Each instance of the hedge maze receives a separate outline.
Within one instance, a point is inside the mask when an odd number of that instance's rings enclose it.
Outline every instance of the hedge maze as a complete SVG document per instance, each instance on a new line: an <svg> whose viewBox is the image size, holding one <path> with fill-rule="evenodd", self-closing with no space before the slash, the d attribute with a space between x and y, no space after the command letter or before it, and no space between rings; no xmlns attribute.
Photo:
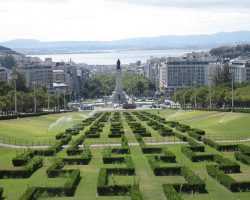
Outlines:
<svg viewBox="0 0 250 200"><path fill-rule="evenodd" d="M194 198L199 199L215 198L218 193L224 193L219 187L227 188L228 193L223 198L229 198L248 199L243 194L250 196L250 147L244 144L221 144L206 137L205 131L174 121L167 121L162 117L147 111L115 111L111 112L98 112L88 118L74 124L63 132L54 135L57 141L47 149L29 149L18 151L11 161L12 167L5 168L0 165L0 199L11 199L28 200L58 198L62 197L73 199L100 199L104 198L115 199L130 199L134 200L151 199L164 199L173 200ZM26 186L12 198L10 190L5 182L11 180L15 186L15 180L26 180L25 185L30 180L34 180L37 175L45 184L34 183ZM146 139L155 137L168 138L173 138L182 144L171 142L149 144ZM105 139L107 143L94 146L89 144L90 138L98 143L99 139ZM245 179L237 178L240 174L245 174ZM113 144L112 139L116 139L118 143ZM92 177L90 182L86 181L88 177Z"/></svg>

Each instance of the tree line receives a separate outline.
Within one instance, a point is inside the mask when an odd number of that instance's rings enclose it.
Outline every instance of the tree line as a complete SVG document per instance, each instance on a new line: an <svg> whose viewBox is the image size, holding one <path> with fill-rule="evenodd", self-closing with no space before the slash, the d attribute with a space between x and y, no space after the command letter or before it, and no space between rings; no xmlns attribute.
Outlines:
<svg viewBox="0 0 250 200"><path fill-rule="evenodd" d="M18 113L30 113L35 111L40 113L44 108L48 109L48 103L49 101L50 110L59 110L60 108L64 108L64 94L49 94L46 90L46 86L36 89L27 86L25 78L22 73L18 73L18 80L17 78L16 83L17 109ZM15 99L14 84L13 79L10 83L0 82L0 111L2 115L14 113L15 107ZM65 97L65 101L68 102L69 100L69 93Z"/></svg>
<svg viewBox="0 0 250 200"><path fill-rule="evenodd" d="M81 91L81 95L86 98L99 98L103 96L110 95L111 95L114 90L115 86L115 74L109 74L111 73L107 74L98 74L91 77L85 82L83 86L83 90ZM143 96L153 96L155 91L155 85L150 82L149 79L142 75L138 75L133 73L126 72L122 74L124 92L125 90L126 94L131 95L138 97Z"/></svg>
<svg viewBox="0 0 250 200"><path fill-rule="evenodd" d="M210 99L213 108L230 107L232 106L232 89L230 81L229 83L225 83L211 86L207 86L195 87L186 89L178 90L174 93L171 99L178 102L184 107L184 105L187 106L195 107L195 102L197 107L204 108L209 108L210 106ZM250 82L245 82L243 83L234 83L233 88L233 93L234 107L250 107Z"/></svg>

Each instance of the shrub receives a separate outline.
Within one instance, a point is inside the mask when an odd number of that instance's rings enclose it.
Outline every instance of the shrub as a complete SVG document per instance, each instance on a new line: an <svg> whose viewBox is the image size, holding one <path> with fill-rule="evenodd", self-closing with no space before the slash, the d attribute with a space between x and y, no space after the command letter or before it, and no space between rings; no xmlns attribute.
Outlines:
<svg viewBox="0 0 250 200"><path fill-rule="evenodd" d="M194 138L199 141L203 140L202 139L202 135L200 135L193 131L189 131L188 134L189 136Z"/></svg>
<svg viewBox="0 0 250 200"><path fill-rule="evenodd" d="M250 147L246 145L242 144L239 144L238 146L238 150L245 154L250 155Z"/></svg>
<svg viewBox="0 0 250 200"><path fill-rule="evenodd" d="M218 163L219 165L218 169L222 170L227 173L239 173L240 171L240 165L233 161L227 158L225 158L222 156L217 154L215 155L214 156L214 161Z"/></svg>
<svg viewBox="0 0 250 200"><path fill-rule="evenodd" d="M204 143L205 144L206 144L218 150L219 151L236 151L238 149L238 145L236 144L220 144L215 142L210 139L203 137L202 140Z"/></svg>
<svg viewBox="0 0 250 200"><path fill-rule="evenodd" d="M25 149L25 151L18 155L14 158L12 160L12 164L15 166L22 166L28 163L29 160L34 157L34 152L29 150L27 152Z"/></svg>
<svg viewBox="0 0 250 200"><path fill-rule="evenodd" d="M164 184L163 186L163 190L165 195L168 200L184 200L178 192L174 189L173 185L169 184Z"/></svg>
<svg viewBox="0 0 250 200"><path fill-rule="evenodd" d="M187 141L187 136L183 135L179 133L176 132L174 133L176 137L177 137L181 140L185 142Z"/></svg>
<svg viewBox="0 0 250 200"><path fill-rule="evenodd" d="M66 132L63 132L56 134L55 137L57 140L61 139L64 135L65 133Z"/></svg>
<svg viewBox="0 0 250 200"><path fill-rule="evenodd" d="M76 188L80 181L80 170L73 170L70 174L70 176L66 182L63 187L64 189L65 195L68 196L73 196L75 192Z"/></svg>
<svg viewBox="0 0 250 200"><path fill-rule="evenodd" d="M37 195L36 195L38 191L38 188L34 187L29 187L31 188L28 188L25 192L19 199L20 200L32 200L37 199Z"/></svg>
<svg viewBox="0 0 250 200"><path fill-rule="evenodd" d="M131 200L142 200L142 196L139 189L139 185L132 185L130 190Z"/></svg>
<svg viewBox="0 0 250 200"><path fill-rule="evenodd" d="M3 196L2 198L3 190L0 186L0 200L2 200Z"/></svg>
<svg viewBox="0 0 250 200"><path fill-rule="evenodd" d="M63 168L64 164L62 160L63 159L58 158L54 158L53 157L52 162L51 166L47 169L46 173L47 172L48 177L55 177L59 175L60 174L60 170Z"/></svg>
<svg viewBox="0 0 250 200"><path fill-rule="evenodd" d="M42 158L38 157L34 157L22 168L17 170L0 170L0 178L27 178L31 176L36 170L42 166Z"/></svg>
<svg viewBox="0 0 250 200"><path fill-rule="evenodd" d="M250 165L250 156L246 155L243 153L239 152L235 152L234 157L235 155L236 160L240 161L245 164Z"/></svg>
<svg viewBox="0 0 250 200"><path fill-rule="evenodd" d="M219 170L217 166L213 165L207 165L206 168L208 173L211 177L216 179L218 182L226 187L230 190L234 192L236 192L238 190L237 186L237 182L231 177L226 174L223 171Z"/></svg>

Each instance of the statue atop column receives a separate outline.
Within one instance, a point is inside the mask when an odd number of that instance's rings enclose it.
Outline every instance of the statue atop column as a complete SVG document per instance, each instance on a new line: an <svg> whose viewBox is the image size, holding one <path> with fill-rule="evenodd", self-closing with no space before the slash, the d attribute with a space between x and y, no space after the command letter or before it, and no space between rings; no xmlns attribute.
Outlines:
<svg viewBox="0 0 250 200"><path fill-rule="evenodd" d="M123 92L122 76L121 67L120 65L121 63L119 59L117 60L116 71L116 84L115 89L112 94L112 102L117 104L122 104L127 102L126 95L124 91Z"/></svg>

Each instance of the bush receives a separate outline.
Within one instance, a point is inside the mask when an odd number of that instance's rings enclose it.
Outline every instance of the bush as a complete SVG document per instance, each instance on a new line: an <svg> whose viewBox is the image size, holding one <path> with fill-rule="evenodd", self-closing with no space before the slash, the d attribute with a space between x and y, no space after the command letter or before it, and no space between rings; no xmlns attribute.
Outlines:
<svg viewBox="0 0 250 200"><path fill-rule="evenodd" d="M206 138L203 137L202 140L204 143L205 144L206 144L218 150L219 151L236 151L238 149L238 145L236 144L220 144L215 142L210 139Z"/></svg>
<svg viewBox="0 0 250 200"><path fill-rule="evenodd" d="M130 190L131 200L142 200L142 196L139 189L139 185L132 185Z"/></svg>
<svg viewBox="0 0 250 200"><path fill-rule="evenodd" d="M68 196L74 196L74 195L76 188L80 181L80 170L73 170L70 174L70 176L66 182L63 187L64 189L65 195Z"/></svg>
<svg viewBox="0 0 250 200"><path fill-rule="evenodd" d="M0 179L5 178L27 178L31 176L36 170L42 166L42 158L38 157L33 157L22 169L14 170L0 170Z"/></svg>
<svg viewBox="0 0 250 200"><path fill-rule="evenodd" d="M174 133L176 137L177 137L181 140L185 142L187 141L187 136L183 135L179 133L176 132Z"/></svg>
<svg viewBox="0 0 250 200"><path fill-rule="evenodd" d="M15 166L22 166L28 163L29 160L34 157L34 152L29 150L24 152L23 152L15 157L15 158L12 159L12 164Z"/></svg>
<svg viewBox="0 0 250 200"><path fill-rule="evenodd" d="M31 188L28 188L25 192L19 199L20 200L33 200L37 199L36 195L38 191L38 188L34 187L29 187Z"/></svg>
<svg viewBox="0 0 250 200"><path fill-rule="evenodd" d="M0 200L2 200L3 196L2 198L3 190L0 186Z"/></svg>
<svg viewBox="0 0 250 200"><path fill-rule="evenodd" d="M247 155L250 155L250 147L246 145L242 144L239 144L238 146L238 150Z"/></svg>
<svg viewBox="0 0 250 200"><path fill-rule="evenodd" d="M190 126L183 124L178 124L178 127L177 125L176 130L180 131L181 132L188 132L190 130Z"/></svg>
<svg viewBox="0 0 250 200"><path fill-rule="evenodd" d="M240 165L233 161L227 158L225 158L222 156L217 154L215 155L214 156L214 161L218 163L219 165L218 169L222 170L227 173L239 173L240 171Z"/></svg>
<svg viewBox="0 0 250 200"><path fill-rule="evenodd" d="M62 141L58 141L49 148L44 150L34 150L34 155L50 156L53 156L57 153L62 149L62 145L63 145Z"/></svg>
<svg viewBox="0 0 250 200"><path fill-rule="evenodd" d="M64 164L62 160L63 159L58 158L54 158L53 160L52 158L52 163L50 167L48 168L46 172L47 172L48 177L50 177L50 178L58 176L60 174L60 170L63 168Z"/></svg>
<svg viewBox="0 0 250 200"><path fill-rule="evenodd" d="M63 132L56 134L55 137L57 140L61 139L64 135L65 133L66 132Z"/></svg>
<svg viewBox="0 0 250 200"><path fill-rule="evenodd" d="M169 184L164 184L163 186L163 190L165 195L168 200L184 200L178 192L174 189L173 185Z"/></svg>
<svg viewBox="0 0 250 200"><path fill-rule="evenodd" d="M192 147L189 148L193 151L198 152L204 152L205 146L197 142L193 139L191 138L187 138L187 140L188 144Z"/></svg>
<svg viewBox="0 0 250 200"><path fill-rule="evenodd" d="M185 147L185 146L181 148L182 153L188 157L192 162L198 162L207 160L209 161L213 161L213 155L211 154L206 154L202 155L198 154L198 156L193 150L192 152L192 147Z"/></svg>
<svg viewBox="0 0 250 200"><path fill-rule="evenodd" d="M223 172L224 171L219 170L217 166L213 165L207 165L206 168L208 173L211 177L216 179L219 183L226 187L230 190L234 192L238 191L237 183L234 179Z"/></svg>
<svg viewBox="0 0 250 200"><path fill-rule="evenodd" d="M250 156L244 154L240 152L235 152L234 157L235 155L236 160L240 161L245 164L250 165Z"/></svg>
<svg viewBox="0 0 250 200"><path fill-rule="evenodd" d="M188 134L189 136L194 138L199 141L203 140L202 139L202 135L200 135L193 131L189 131Z"/></svg>

